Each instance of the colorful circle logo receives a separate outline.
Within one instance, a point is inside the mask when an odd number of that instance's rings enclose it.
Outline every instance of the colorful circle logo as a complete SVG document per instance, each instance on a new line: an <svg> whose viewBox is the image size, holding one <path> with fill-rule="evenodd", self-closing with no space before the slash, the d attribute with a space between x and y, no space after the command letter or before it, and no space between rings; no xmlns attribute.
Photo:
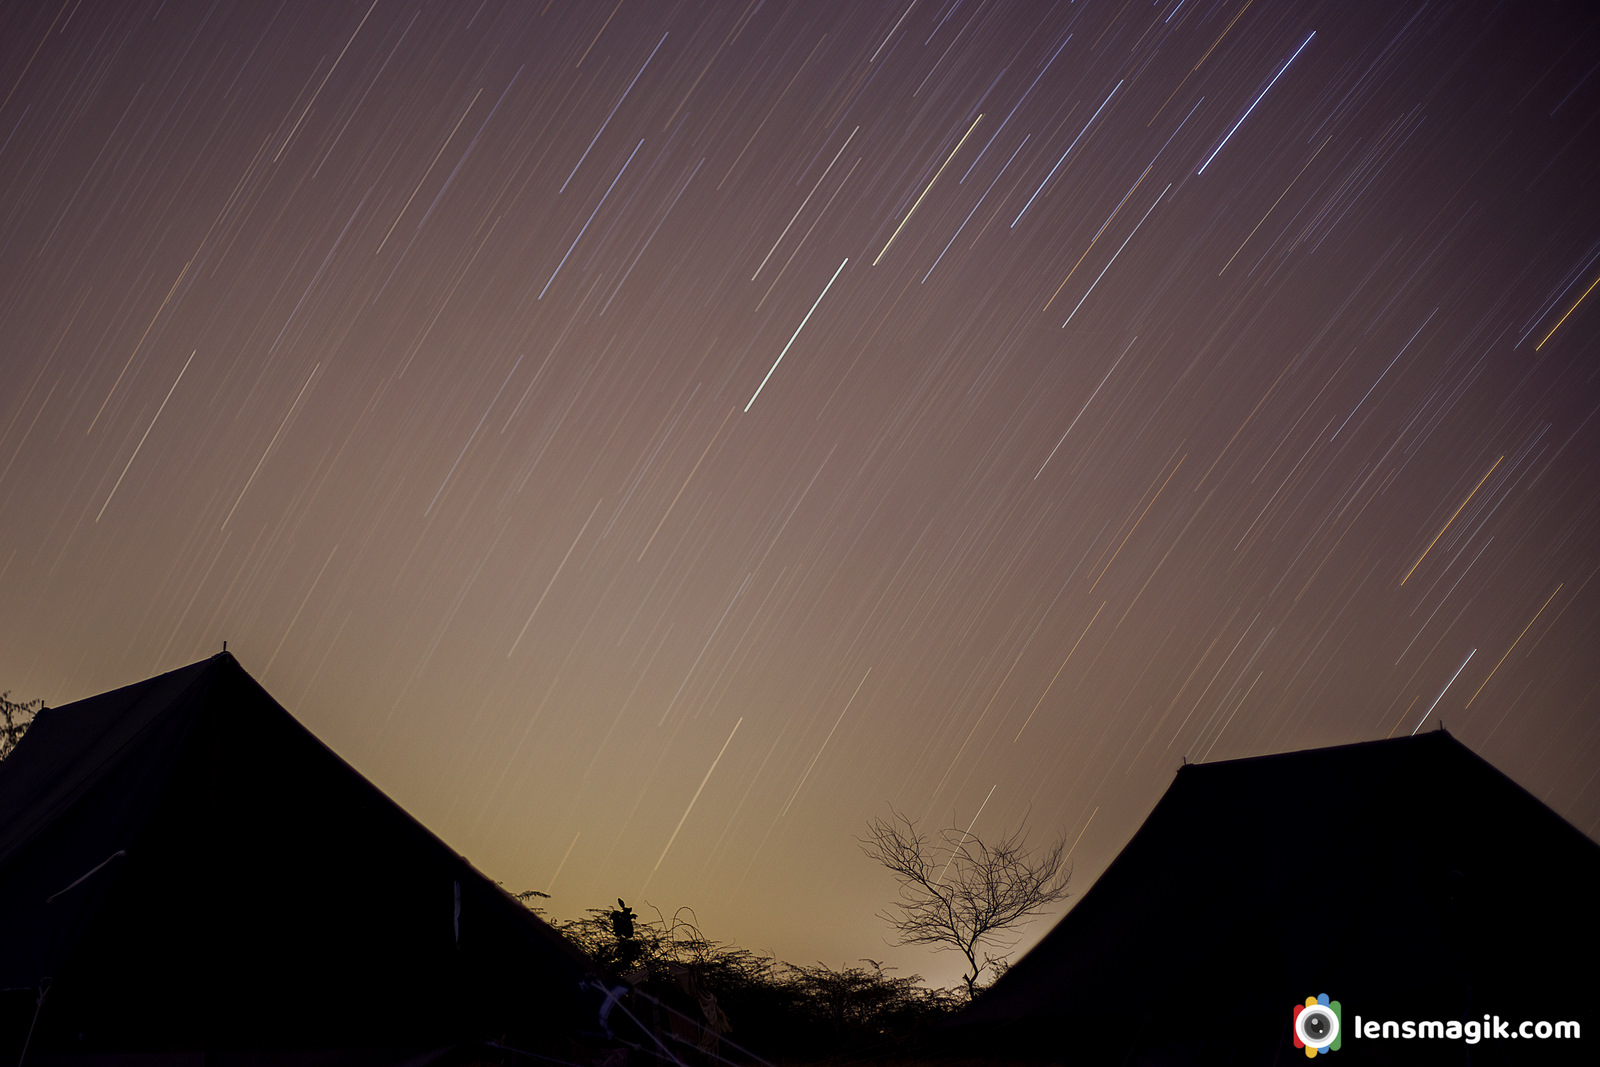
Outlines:
<svg viewBox="0 0 1600 1067"><path fill-rule="evenodd" d="M1320 1054L1339 1050L1341 1045L1341 1005L1339 1001L1331 1001L1325 993L1315 997L1308 997L1303 1004L1296 1004L1294 1008L1294 1044L1296 1048L1304 1048L1307 1056L1313 1058Z"/></svg>

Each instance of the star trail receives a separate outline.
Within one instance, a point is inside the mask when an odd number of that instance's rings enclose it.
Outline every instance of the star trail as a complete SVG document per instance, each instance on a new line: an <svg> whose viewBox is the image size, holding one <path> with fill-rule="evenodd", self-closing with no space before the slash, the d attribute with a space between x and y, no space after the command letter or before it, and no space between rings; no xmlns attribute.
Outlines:
<svg viewBox="0 0 1600 1067"><path fill-rule="evenodd" d="M1139 825L1180 764L1448 729L1591 836L1600 831L1600 299L1599 13L1585 5L1261 0L558 2L69 0L0 10L0 688L56 705L229 649L276 697L355 766L508 889L550 889L558 916L615 900L694 909L706 933L802 963L877 959L943 981L955 962L885 945L879 912L894 889L855 841L891 805L932 825L1069 840L1080 894Z"/></svg>

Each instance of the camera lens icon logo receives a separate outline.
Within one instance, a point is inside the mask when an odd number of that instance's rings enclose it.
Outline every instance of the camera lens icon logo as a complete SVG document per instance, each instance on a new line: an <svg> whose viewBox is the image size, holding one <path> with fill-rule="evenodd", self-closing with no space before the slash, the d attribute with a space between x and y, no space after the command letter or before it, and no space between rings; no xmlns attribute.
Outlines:
<svg viewBox="0 0 1600 1067"><path fill-rule="evenodd" d="M1308 1057L1313 1058L1320 1054L1339 1050L1342 1042L1341 1025L1341 1005L1339 1001L1331 1001L1325 993L1316 997L1308 997L1305 1002L1294 1006L1294 1044L1296 1048L1303 1048Z"/></svg>

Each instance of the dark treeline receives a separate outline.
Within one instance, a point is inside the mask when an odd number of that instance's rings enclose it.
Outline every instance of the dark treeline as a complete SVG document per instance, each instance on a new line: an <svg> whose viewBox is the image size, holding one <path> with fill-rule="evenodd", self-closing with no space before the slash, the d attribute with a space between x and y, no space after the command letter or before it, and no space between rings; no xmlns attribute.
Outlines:
<svg viewBox="0 0 1600 1067"><path fill-rule="evenodd" d="M585 952L618 994L619 1003L609 1020L620 1044L648 1045L658 1038L681 1052L693 1048L704 1062L751 1062L745 1051L779 1062L805 1061L916 1042L928 1026L965 1003L965 994L926 986L919 976L895 976L875 959L837 970L820 963L806 967L705 937L689 909L650 918L638 915L619 899L617 909L592 908L580 919L551 919L534 901L544 894L525 893L518 896Z"/></svg>

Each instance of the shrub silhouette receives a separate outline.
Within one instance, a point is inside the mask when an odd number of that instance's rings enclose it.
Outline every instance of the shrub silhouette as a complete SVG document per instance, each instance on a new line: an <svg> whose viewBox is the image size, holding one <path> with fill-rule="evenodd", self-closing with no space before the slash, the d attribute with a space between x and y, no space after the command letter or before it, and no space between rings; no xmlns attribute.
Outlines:
<svg viewBox="0 0 1600 1067"><path fill-rule="evenodd" d="M688 1022L709 1030L714 1011L722 1014L723 1059L742 1060L741 1048L771 1059L802 1060L906 1041L959 1004L961 997L949 991L927 988L918 976L896 977L875 959L839 971L822 964L799 966L705 936L690 908L680 908L669 917L651 907L654 917L638 914L619 898L617 908L590 908L582 918L553 922L554 927L586 953L614 987L626 987L644 995L627 998L624 1005L646 1025L655 1027L660 1040L688 1062L696 1039ZM654 1038L619 1031L619 1040L645 1046Z"/></svg>
<svg viewBox="0 0 1600 1067"><path fill-rule="evenodd" d="M9 699L9 691L0 694L0 761L9 756L31 724L33 719L42 706L43 701L39 699L25 702L15 702Z"/></svg>

